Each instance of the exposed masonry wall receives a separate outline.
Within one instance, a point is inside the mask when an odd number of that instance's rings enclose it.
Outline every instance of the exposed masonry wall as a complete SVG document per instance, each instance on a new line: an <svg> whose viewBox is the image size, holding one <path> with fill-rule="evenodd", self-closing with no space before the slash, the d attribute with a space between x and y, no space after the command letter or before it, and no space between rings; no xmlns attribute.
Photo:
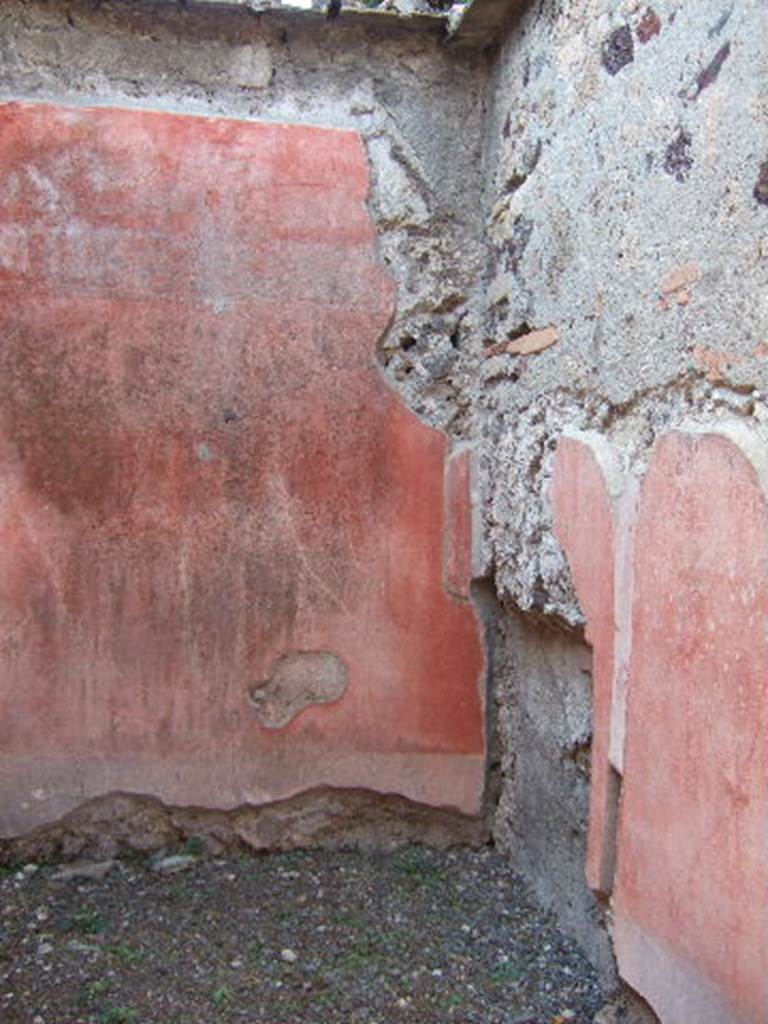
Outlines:
<svg viewBox="0 0 768 1024"><path fill-rule="evenodd" d="M227 850L288 850L306 847L337 848L341 845L367 849L390 849L418 841L441 849L453 844L482 845L485 837L477 819L417 804L402 797L373 794L368 790L319 788L264 806L244 806L228 812L194 807L171 807L152 797L121 793L89 800L54 824L12 842L0 840L0 862L36 859L102 859L120 855L164 850L194 835L208 853L217 855Z"/></svg>
<svg viewBox="0 0 768 1024"><path fill-rule="evenodd" d="M640 459L658 433L694 413L765 417L764 391L768 385L768 213L764 163L768 158L768 62L764 0L657 1L653 5L613 0L543 0L532 4L502 45L489 89L488 147L493 177L489 231L493 247L484 336L489 346L537 328L556 327L560 340L533 356L493 355L483 361L477 391L477 430L483 437L487 479L486 532L499 589L524 608L535 608L578 625L581 619L552 533L546 493L554 441L565 426L591 428L610 435L629 461Z"/></svg>
<svg viewBox="0 0 768 1024"><path fill-rule="evenodd" d="M556 909L561 926L575 937L606 980L613 980L613 959L601 909L587 888L584 879L591 725L591 653L578 636L506 606L498 617L496 643L497 656L494 691L501 744L500 756L501 792L495 819L495 840L510 853L514 865L532 881L541 899Z"/></svg>

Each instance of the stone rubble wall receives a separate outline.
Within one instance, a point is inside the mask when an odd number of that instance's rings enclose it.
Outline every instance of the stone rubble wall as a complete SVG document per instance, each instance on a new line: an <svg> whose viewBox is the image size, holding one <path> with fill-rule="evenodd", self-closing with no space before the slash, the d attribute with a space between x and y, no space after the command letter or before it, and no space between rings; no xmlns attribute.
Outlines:
<svg viewBox="0 0 768 1024"><path fill-rule="evenodd" d="M580 625L583 620L552 532L548 492L555 441L565 427L593 430L615 440L620 460L639 467L658 434L692 415L760 422L765 418L768 381L768 333L765 163L768 158L768 68L764 3L705 0L696 3L543 0L532 4L507 35L496 58L490 86L487 143L490 267L483 337L487 350L476 387L475 424L481 438L487 488L484 504L488 555L500 592L520 605ZM546 350L530 356L495 354L500 344L542 328L556 328L559 340Z"/></svg>

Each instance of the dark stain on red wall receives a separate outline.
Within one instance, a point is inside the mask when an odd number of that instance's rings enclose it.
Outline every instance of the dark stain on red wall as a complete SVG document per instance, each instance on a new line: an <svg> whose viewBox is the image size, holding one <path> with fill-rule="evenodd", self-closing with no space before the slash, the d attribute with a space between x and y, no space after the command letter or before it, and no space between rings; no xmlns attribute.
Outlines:
<svg viewBox="0 0 768 1024"><path fill-rule="evenodd" d="M86 797L110 783L193 801L231 803L255 793L274 799L316 784L358 782L365 752L456 755L458 777L467 756L482 762L481 642L473 609L442 590L442 481L445 438L423 426L386 387L374 363L375 346L393 311L393 284L374 258L374 234L366 208L369 170L356 133L109 109L93 110L10 104L0 108L0 534L0 739L8 755L34 753ZM350 669L342 698L303 710L283 729L264 730L248 703L248 692L289 651L331 651ZM414 796L440 793L435 768L427 782L393 758L391 776L377 768L376 786ZM480 797L475 761L464 783L446 774L444 803L467 806ZM29 820L43 819L75 802L72 793L42 798Z"/></svg>

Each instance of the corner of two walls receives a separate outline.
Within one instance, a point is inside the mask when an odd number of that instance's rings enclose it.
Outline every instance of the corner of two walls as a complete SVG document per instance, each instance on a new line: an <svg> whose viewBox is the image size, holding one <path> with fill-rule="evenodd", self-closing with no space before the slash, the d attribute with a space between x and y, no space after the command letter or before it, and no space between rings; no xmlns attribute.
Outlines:
<svg viewBox="0 0 768 1024"><path fill-rule="evenodd" d="M766 421L768 317L762 298L768 284L766 140L757 127L766 103L762 28L757 5L665 0L648 5L600 0L531 2L492 56L465 55L395 22L381 28L344 18L332 25L288 15L260 19L248 13L154 4L130 9L72 2L68 14L42 2L8 1L3 9L2 98L120 106L355 128L366 141L373 181L369 206L378 230L378 255L399 285L395 313L378 351L383 374L421 419L474 446L484 547L478 558L476 596L487 626L493 683L491 781L499 797L493 832L608 979L613 969L601 908L583 882L591 722L591 658L565 558L554 534L549 490L556 447L565 430L591 430L609 439L624 470L639 476L656 438L687 419Z"/></svg>

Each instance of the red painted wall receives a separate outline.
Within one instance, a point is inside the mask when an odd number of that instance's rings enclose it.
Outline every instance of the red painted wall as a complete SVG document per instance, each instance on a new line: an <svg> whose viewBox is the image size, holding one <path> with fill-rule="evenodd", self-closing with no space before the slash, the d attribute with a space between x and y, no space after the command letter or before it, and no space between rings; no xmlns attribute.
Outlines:
<svg viewBox="0 0 768 1024"><path fill-rule="evenodd" d="M621 975L648 999L664 1024L760 1024L768 1020L768 838L768 475L763 437L741 426L704 432L678 431L661 438L652 453L633 522L620 521L630 507L607 499L618 483L604 474L594 438L566 439L559 446L554 491L558 528L588 620L595 656L595 728L589 878L592 887L605 889L605 877L595 870L594 850L614 842L617 868L612 904L617 961ZM615 536L633 527L631 602L630 637L622 637L614 594L614 575L608 564ZM621 748L623 777L617 830L605 830L602 799L607 765L605 731L608 722L610 750ZM625 723L613 712L623 698L621 682L606 652L630 647Z"/></svg>
<svg viewBox="0 0 768 1024"><path fill-rule="evenodd" d="M635 543L633 641L628 694L624 784L616 898L616 945L625 976L641 991L649 991L665 1023L762 1024L768 1019L768 622L768 499L747 452L724 435L673 433L658 443L642 488Z"/></svg>
<svg viewBox="0 0 768 1024"><path fill-rule="evenodd" d="M0 825L7 836L52 819L90 796L115 790L153 793L168 802L226 807L284 797L313 785L366 786L472 812L479 806L484 768L483 659L478 621L470 604L448 595L442 585L444 436L423 426L388 389L375 366L375 346L393 313L394 284L375 259L373 228L365 204L370 182L361 139L352 132L119 110L7 104L0 108L0 744L3 762ZM325 653L345 678L343 692L326 703L312 703L281 727L249 699L290 653ZM314 662L291 683L293 702L311 699L324 672Z"/></svg>

